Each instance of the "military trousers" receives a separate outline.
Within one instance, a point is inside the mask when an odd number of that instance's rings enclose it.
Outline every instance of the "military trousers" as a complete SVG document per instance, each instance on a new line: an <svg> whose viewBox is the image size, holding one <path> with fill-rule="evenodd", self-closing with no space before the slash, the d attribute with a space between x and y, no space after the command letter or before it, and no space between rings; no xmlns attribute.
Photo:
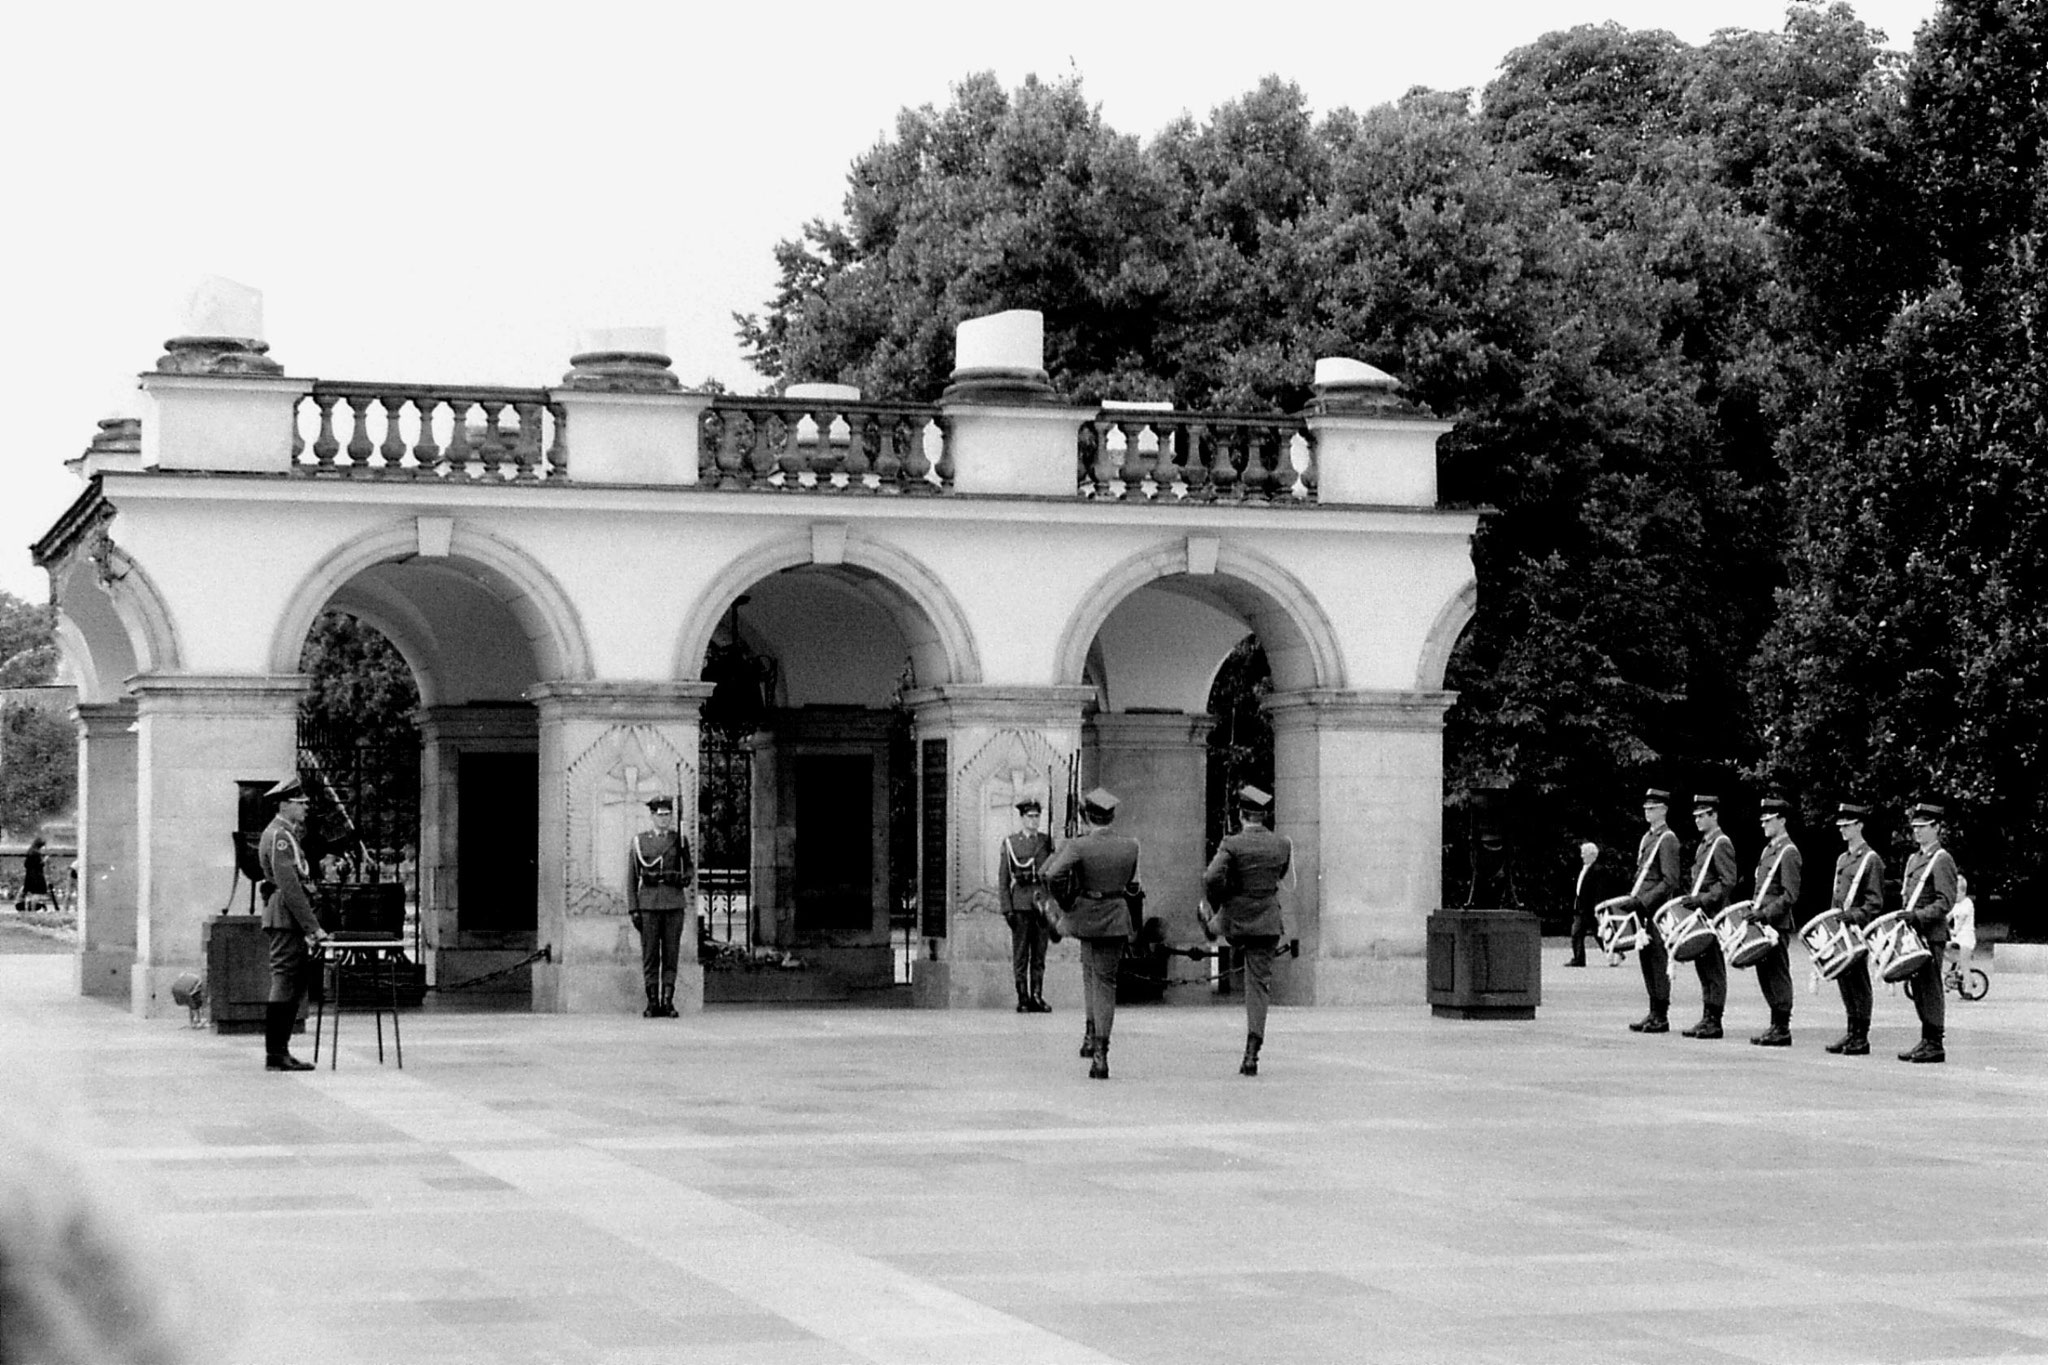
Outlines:
<svg viewBox="0 0 2048 1365"><path fill-rule="evenodd" d="M310 965L310 955L304 934L297 927L287 928L266 928L264 932L268 943L270 978L267 999L270 1004L290 1002L295 1006L305 993Z"/></svg>
<svg viewBox="0 0 2048 1365"><path fill-rule="evenodd" d="M1277 935L1231 936L1229 943L1240 952L1243 966L1243 986L1248 1034L1263 1038L1271 993L1274 961L1279 940Z"/></svg>
<svg viewBox="0 0 2048 1365"><path fill-rule="evenodd" d="M1945 965L1945 942L1931 942L1927 945L1932 951L1932 958L1907 980L1912 989L1915 1006L1924 1040L1941 1044L1945 1031L1945 995L1943 981Z"/></svg>
<svg viewBox="0 0 2048 1365"><path fill-rule="evenodd" d="M1759 988L1771 1011L1773 1023L1789 1022L1793 1007L1794 995L1789 964L1788 944L1782 939L1754 965Z"/></svg>
<svg viewBox="0 0 2048 1365"><path fill-rule="evenodd" d="M1648 996L1651 1014L1660 1020L1667 1015L1670 1001L1670 986L1667 951L1653 929L1647 936L1647 940L1637 952Z"/></svg>
<svg viewBox="0 0 2048 1365"><path fill-rule="evenodd" d="M1710 940L1704 952L1692 961L1701 989L1703 1014L1719 1020L1725 1009L1727 981L1725 957L1717 940Z"/></svg>
<svg viewBox="0 0 2048 1365"><path fill-rule="evenodd" d="M652 1003L666 1001L673 996L678 970L680 948L683 931L692 914L687 908L661 910L641 910L635 916L642 949L643 981L648 1001Z"/></svg>
<svg viewBox="0 0 2048 1365"><path fill-rule="evenodd" d="M1835 979L1844 1007L1848 1030L1853 1035L1861 1035L1867 1032L1871 1020L1873 1001L1873 990L1866 958L1859 957Z"/></svg>
<svg viewBox="0 0 2048 1365"><path fill-rule="evenodd" d="M1026 911L1009 911L1005 916L1011 932L1013 977L1017 996L1021 1003L1041 998L1048 932L1044 917L1034 909Z"/></svg>
<svg viewBox="0 0 2048 1365"><path fill-rule="evenodd" d="M1080 941L1087 1020L1095 1035L1106 1040L1110 1036L1115 1010L1118 970L1126 940L1123 935L1111 938L1085 938Z"/></svg>

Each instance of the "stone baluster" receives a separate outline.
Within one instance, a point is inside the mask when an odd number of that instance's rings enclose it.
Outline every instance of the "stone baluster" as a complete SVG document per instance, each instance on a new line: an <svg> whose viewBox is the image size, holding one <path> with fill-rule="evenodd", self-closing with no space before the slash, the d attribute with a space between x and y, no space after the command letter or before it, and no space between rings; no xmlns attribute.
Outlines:
<svg viewBox="0 0 2048 1365"><path fill-rule="evenodd" d="M370 406L373 400L366 396L353 396L344 400L349 405L353 418L353 432L346 449L351 465L358 468L367 466L375 449L368 432L368 419Z"/></svg>
<svg viewBox="0 0 2048 1365"><path fill-rule="evenodd" d="M1095 497L1112 497L1118 469L1118 456L1108 435L1116 428L1114 423L1099 420L1092 425L1096 435L1095 448L1090 473Z"/></svg>
<svg viewBox="0 0 2048 1365"><path fill-rule="evenodd" d="M1284 427L1265 428L1265 440L1270 443L1273 454L1274 499L1291 503L1294 499L1294 488L1299 476L1293 464L1293 431Z"/></svg>
<svg viewBox="0 0 2048 1365"><path fill-rule="evenodd" d="M292 431L292 462L294 466L300 464L307 447L300 428L302 405L294 405Z"/></svg>
<svg viewBox="0 0 2048 1365"><path fill-rule="evenodd" d="M551 402L546 406L552 425L551 441L546 455L549 477L558 479L567 478L569 471L568 415L565 406Z"/></svg>
<svg viewBox="0 0 2048 1365"><path fill-rule="evenodd" d="M905 478L904 492L915 495L931 494L938 490L926 479L932 465L924 450L924 423L914 423L907 418L898 418L897 430L904 449L903 471Z"/></svg>
<svg viewBox="0 0 2048 1365"><path fill-rule="evenodd" d="M790 420L780 412L765 413L766 443L774 453L774 467L783 474L782 491L795 492L801 488L800 477L807 464L800 446L797 422Z"/></svg>
<svg viewBox="0 0 2048 1365"><path fill-rule="evenodd" d="M903 463L901 452L901 423L892 423L879 431L878 450L875 461L875 472L878 478L878 491L885 493L896 493L901 491L900 485Z"/></svg>
<svg viewBox="0 0 2048 1365"><path fill-rule="evenodd" d="M1150 429L1150 423L1140 420L1128 420L1117 423L1125 441L1122 466L1118 474L1125 486L1124 494L1125 498L1142 498L1145 481L1151 476L1153 460L1144 450L1144 439Z"/></svg>
<svg viewBox="0 0 2048 1365"><path fill-rule="evenodd" d="M1179 428L1176 433L1176 465L1188 499L1194 501L1209 501L1214 499L1214 490L1210 483L1211 471L1203 457L1203 435L1206 428L1198 423L1190 423Z"/></svg>
<svg viewBox="0 0 2048 1365"><path fill-rule="evenodd" d="M1237 469L1233 459L1234 433L1232 428L1204 428L1210 448L1209 475L1213 490L1212 499L1236 500L1242 496Z"/></svg>
<svg viewBox="0 0 2048 1365"><path fill-rule="evenodd" d="M720 414L714 409L707 408L699 417L697 427L698 463L700 485L713 486L719 471L719 453L722 441L724 424ZM724 483L716 483L716 487L724 487Z"/></svg>
<svg viewBox="0 0 2048 1365"><path fill-rule="evenodd" d="M848 480L847 487L849 491L867 491L866 479L872 468L872 455L879 444L881 432L879 420L871 414L851 414L847 417L849 428L845 468Z"/></svg>
<svg viewBox="0 0 2048 1365"><path fill-rule="evenodd" d="M935 425L940 446L940 457L937 468L942 487L949 489L953 488L956 472L950 423L942 417L928 425Z"/></svg>
<svg viewBox="0 0 2048 1365"><path fill-rule="evenodd" d="M413 451L416 469L423 473L435 472L441 453L434 434L434 419L440 402L427 395L416 395L412 401L419 423L419 432Z"/></svg>
<svg viewBox="0 0 2048 1365"><path fill-rule="evenodd" d="M493 476L501 476L503 464L510 452L510 445L501 426L502 411L506 405L502 400L478 400L485 415L485 427L482 435L480 454L484 464L484 473Z"/></svg>
<svg viewBox="0 0 2048 1365"><path fill-rule="evenodd" d="M325 468L333 468L340 446L334 429L333 412L337 399L333 396L316 393L312 398L319 411L320 423L313 446L315 461L318 466Z"/></svg>
<svg viewBox="0 0 2048 1365"><path fill-rule="evenodd" d="M1240 487L1246 500L1265 501L1270 495L1270 475L1266 463L1265 441L1259 429L1249 426L1241 426L1233 429L1233 444L1241 446L1242 456Z"/></svg>
<svg viewBox="0 0 2048 1365"><path fill-rule="evenodd" d="M771 487L769 480L778 468L763 422L753 412L741 412L740 418L744 428L740 436L748 457L749 485L756 488Z"/></svg>
<svg viewBox="0 0 2048 1365"><path fill-rule="evenodd" d="M406 399L397 395L385 395L378 400L382 406L386 427L384 439L378 449L384 469L395 471L401 468L407 451L401 427L401 415Z"/></svg>
<svg viewBox="0 0 2048 1365"><path fill-rule="evenodd" d="M518 477L529 481L538 480L541 475L541 417L542 405L537 401L514 402L514 409L518 422L518 431L514 457Z"/></svg>
<svg viewBox="0 0 2048 1365"><path fill-rule="evenodd" d="M1306 501L1313 503L1318 501L1317 443L1311 434L1304 433L1299 436L1303 458L1301 473L1301 482Z"/></svg>
<svg viewBox="0 0 2048 1365"><path fill-rule="evenodd" d="M453 476L468 476L474 455L469 437L468 412L472 404L467 400L452 398L447 402L452 416L451 437L447 453L447 474Z"/></svg>

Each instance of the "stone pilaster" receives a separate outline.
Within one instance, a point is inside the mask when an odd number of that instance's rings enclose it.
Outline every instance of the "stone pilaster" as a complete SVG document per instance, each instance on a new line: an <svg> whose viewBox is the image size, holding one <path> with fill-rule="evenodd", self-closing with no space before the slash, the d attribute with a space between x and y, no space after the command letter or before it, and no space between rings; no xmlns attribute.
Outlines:
<svg viewBox="0 0 2048 1365"><path fill-rule="evenodd" d="M1091 718L1086 739L1093 781L1120 797L1116 828L1140 840L1140 879L1147 893L1146 916L1162 919L1167 943L1184 944L1203 941L1195 906L1202 897L1201 875L1205 865L1207 738L1214 721L1207 715L1148 713L1103 713ZM1175 957L1168 968L1177 979L1206 976L1206 964Z"/></svg>
<svg viewBox="0 0 2048 1365"><path fill-rule="evenodd" d="M238 824L238 780L280 779L296 771L296 712L308 685L304 675L208 675L144 674L130 683L136 699L136 931L129 995L133 1011L148 1018L175 1011L168 985L183 971L202 972L201 921L221 911L234 884L233 834Z"/></svg>
<svg viewBox="0 0 2048 1365"><path fill-rule="evenodd" d="M947 813L943 864L931 856L929 825L920 838L920 879L928 927L933 924L941 893L945 934L931 938L926 956L913 964L915 1001L922 1008L1011 1008L1014 1004L1008 928L998 903L997 862L1001 841L1016 828L1015 801L1033 795L1046 803L1045 826L1058 838L1065 814L1067 764L1080 751L1083 708L1093 698L1093 688L948 684L910 693L920 760L920 811L925 813L923 760L932 741L945 744ZM1050 950L1045 984L1047 998L1056 1005L1080 1008L1079 960L1071 943ZM944 871L935 888L929 870L942 864Z"/></svg>
<svg viewBox="0 0 2048 1365"><path fill-rule="evenodd" d="M120 1000L129 999L131 970L136 962L138 869L137 862L137 704L131 701L79 704L73 712L79 738L78 985L81 994Z"/></svg>
<svg viewBox="0 0 2048 1365"><path fill-rule="evenodd" d="M644 1004L637 938L626 916L624 893L629 841L645 819L645 801L658 793L679 796L678 827L694 833L696 826L700 711L713 686L694 682L555 682L538 684L528 692L538 707L540 760L539 940L553 948L553 960L534 970L534 1005L537 1010L582 1013L638 1013ZM702 972L686 949L674 1001L680 1011L702 1006ZM685 945L695 945L695 925L685 930Z"/></svg>
<svg viewBox="0 0 2048 1365"><path fill-rule="evenodd" d="M1304 948L1301 962L1287 963L1276 985L1280 998L1294 1004L1422 1003L1427 916L1441 903L1443 718L1454 692L1314 690L1271 694L1265 703L1275 729L1277 826L1295 842L1298 872L1291 917Z"/></svg>
<svg viewBox="0 0 2048 1365"><path fill-rule="evenodd" d="M536 753L538 742L537 717L530 706L494 704L424 707L419 717L421 747L420 911L423 943L431 981L466 981L513 964L536 947L534 931L463 932L460 927L459 879L460 773L464 753ZM471 856L499 856L500 850L479 850Z"/></svg>

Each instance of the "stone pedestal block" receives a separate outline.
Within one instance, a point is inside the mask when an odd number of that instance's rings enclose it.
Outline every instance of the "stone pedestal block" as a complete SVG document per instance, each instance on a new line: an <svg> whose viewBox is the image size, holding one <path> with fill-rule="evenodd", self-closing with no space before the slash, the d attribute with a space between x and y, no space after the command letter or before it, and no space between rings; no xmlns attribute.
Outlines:
<svg viewBox="0 0 2048 1365"><path fill-rule="evenodd" d="M137 934L137 705L132 702L81 704L73 711L79 734L78 986L82 995L124 1000L129 994L130 971L135 962Z"/></svg>

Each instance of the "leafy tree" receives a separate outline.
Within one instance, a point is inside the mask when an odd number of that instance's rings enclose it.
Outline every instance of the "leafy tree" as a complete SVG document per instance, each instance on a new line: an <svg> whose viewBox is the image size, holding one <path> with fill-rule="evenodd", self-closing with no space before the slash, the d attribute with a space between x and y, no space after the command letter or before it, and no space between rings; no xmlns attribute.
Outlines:
<svg viewBox="0 0 2048 1365"><path fill-rule="evenodd" d="M0 589L0 687L24 687L45 685L56 675L57 651L54 640L54 611L51 607L34 605Z"/></svg>
<svg viewBox="0 0 2048 1365"><path fill-rule="evenodd" d="M11 705L0 710L0 829L24 833L73 808L77 787L77 737L67 716L41 707Z"/></svg>

